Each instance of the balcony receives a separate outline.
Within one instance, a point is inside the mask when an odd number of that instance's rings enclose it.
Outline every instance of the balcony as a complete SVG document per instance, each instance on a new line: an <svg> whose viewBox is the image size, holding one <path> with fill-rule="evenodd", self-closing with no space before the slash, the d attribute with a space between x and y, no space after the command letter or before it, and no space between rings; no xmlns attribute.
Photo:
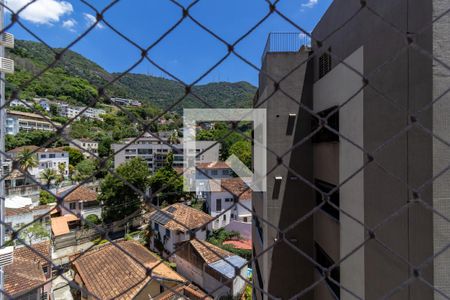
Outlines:
<svg viewBox="0 0 450 300"><path fill-rule="evenodd" d="M24 186L12 187L6 187L6 196L31 196L38 195L40 190L40 186L38 185L22 185Z"/></svg>
<svg viewBox="0 0 450 300"><path fill-rule="evenodd" d="M264 59L268 53L276 53L287 52L285 53L294 52L298 52L302 46L311 46L311 41L310 37L305 34L296 32L275 32L269 34L264 51L262 55L262 64Z"/></svg>
<svg viewBox="0 0 450 300"><path fill-rule="evenodd" d="M14 35L10 33L5 32L2 34L2 38L0 40L0 45L1 45L7 48L14 48L15 38L14 40Z"/></svg>
<svg viewBox="0 0 450 300"><path fill-rule="evenodd" d="M14 73L14 61L10 59L2 57L0 57L0 72L9 73L9 74Z"/></svg>

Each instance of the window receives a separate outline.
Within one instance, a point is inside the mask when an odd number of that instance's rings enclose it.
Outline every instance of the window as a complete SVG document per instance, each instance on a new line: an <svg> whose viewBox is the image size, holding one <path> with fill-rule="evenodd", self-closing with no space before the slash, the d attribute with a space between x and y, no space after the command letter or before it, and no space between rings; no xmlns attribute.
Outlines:
<svg viewBox="0 0 450 300"><path fill-rule="evenodd" d="M332 112L334 113L330 115L327 120L328 126L337 132L339 132L339 111L340 110L336 110L337 107L338 106L334 106L327 109L317 113L317 115L323 118L328 116ZM323 127L312 137L312 143L333 142L339 142L339 136L333 132L328 129ZM312 131L319 127L319 122L317 118L313 118L312 123Z"/></svg>
<svg viewBox="0 0 450 300"><path fill-rule="evenodd" d="M323 53L319 58L319 78L321 78L325 76L329 71L330 73L332 63L331 59L331 55L327 52L325 53ZM331 48L329 48L328 51L331 52Z"/></svg>
<svg viewBox="0 0 450 300"><path fill-rule="evenodd" d="M247 223L248 221L248 217L244 217L243 220L243 222Z"/></svg>
<svg viewBox="0 0 450 300"><path fill-rule="evenodd" d="M138 150L138 154L143 155L148 154L152 154L152 149L138 149L137 152Z"/></svg>
<svg viewBox="0 0 450 300"><path fill-rule="evenodd" d="M233 202L233 198L225 198L225 202Z"/></svg>
<svg viewBox="0 0 450 300"><path fill-rule="evenodd" d="M76 203L71 203L70 202L69 207L71 210L76 209Z"/></svg>
<svg viewBox="0 0 450 300"><path fill-rule="evenodd" d="M159 224L155 222L154 225L154 227L155 231L159 231Z"/></svg>
<svg viewBox="0 0 450 300"><path fill-rule="evenodd" d="M222 203L221 199L216 199L216 211L221 211L222 209Z"/></svg>
<svg viewBox="0 0 450 300"><path fill-rule="evenodd" d="M49 154L49 158L54 158L57 156L54 154Z"/></svg>
<svg viewBox="0 0 450 300"><path fill-rule="evenodd" d="M235 218L234 217L234 214L232 212L231 214L231 219Z"/></svg>
<svg viewBox="0 0 450 300"><path fill-rule="evenodd" d="M43 266L43 271L46 275L48 271L48 266Z"/></svg>
<svg viewBox="0 0 450 300"><path fill-rule="evenodd" d="M334 263L334 262L320 246L316 243L315 244L315 258L316 262L322 266L322 267L327 268L331 267ZM331 281L328 277L325 280L328 286L336 296L338 299L340 296L340 286ZM339 283L340 283L340 271L339 267L335 267L337 268L332 269L330 276L333 280ZM321 274L322 275L326 275L322 273L321 269L317 268L317 269Z"/></svg>
<svg viewBox="0 0 450 300"><path fill-rule="evenodd" d="M340 215L339 210L334 207L334 206L339 207L340 200L339 199L339 191L335 191L334 193L329 196L329 202L333 203L332 204L328 203L326 203L322 206L321 207L322 210L332 217L337 220L339 220ZM322 180L316 179L314 181L315 186L319 189L324 193L328 193L335 188L335 186ZM318 191L316 191L316 205L320 205L322 202L322 194Z"/></svg>
<svg viewBox="0 0 450 300"><path fill-rule="evenodd" d="M42 158L46 158L46 154L41 154L40 158L41 157Z"/></svg>
<svg viewBox="0 0 450 300"><path fill-rule="evenodd" d="M223 217L223 221L226 221L227 217L226 219L226 214L224 214Z"/></svg>
<svg viewBox="0 0 450 300"><path fill-rule="evenodd" d="M169 231L166 227L165 234L165 236L168 238L170 238L171 234L170 229Z"/></svg>
<svg viewBox="0 0 450 300"><path fill-rule="evenodd" d="M211 175L218 175L218 171L216 170L211 170Z"/></svg>
<svg viewBox="0 0 450 300"><path fill-rule="evenodd" d="M225 175L229 175L230 174L229 170L225 169L223 171L222 169L222 174Z"/></svg>

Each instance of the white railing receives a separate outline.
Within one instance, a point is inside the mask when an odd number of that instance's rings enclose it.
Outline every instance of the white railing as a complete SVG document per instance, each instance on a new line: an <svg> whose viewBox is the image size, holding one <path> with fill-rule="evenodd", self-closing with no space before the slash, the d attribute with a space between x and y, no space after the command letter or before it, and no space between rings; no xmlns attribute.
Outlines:
<svg viewBox="0 0 450 300"><path fill-rule="evenodd" d="M15 39L13 34L5 32L4 32L0 41L0 44L5 47L8 48L14 48Z"/></svg>

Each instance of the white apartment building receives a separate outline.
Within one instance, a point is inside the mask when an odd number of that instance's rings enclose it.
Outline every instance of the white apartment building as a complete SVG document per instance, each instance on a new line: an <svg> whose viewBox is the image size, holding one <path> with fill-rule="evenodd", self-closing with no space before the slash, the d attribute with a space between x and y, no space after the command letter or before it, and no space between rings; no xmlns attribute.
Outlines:
<svg viewBox="0 0 450 300"><path fill-rule="evenodd" d="M140 101L132 99L118 98L111 98L111 102L112 102L118 105L123 106L134 106L139 107L143 104Z"/></svg>
<svg viewBox="0 0 450 300"><path fill-rule="evenodd" d="M73 139L70 144L70 145L79 150L81 150L86 158L90 158L92 156L91 153L97 155L98 155L98 142L92 140L86 139Z"/></svg>
<svg viewBox="0 0 450 300"><path fill-rule="evenodd" d="M52 123L42 116L38 114L25 112L13 111L7 111L6 122L5 126L6 133L11 135L15 135L21 131L31 131L35 130L52 131L56 131L55 126L60 126L62 125L54 121L52 125Z"/></svg>
<svg viewBox="0 0 450 300"><path fill-rule="evenodd" d="M63 103L59 103L58 106L58 114L63 117L65 117L71 119L75 118L78 120L82 117L89 119L98 120L104 120L99 116L106 113L106 111L102 109L92 108L90 107L85 110L84 111L84 107L71 106L67 104Z"/></svg>
<svg viewBox="0 0 450 300"><path fill-rule="evenodd" d="M8 151L8 154L15 158L18 154L28 148L31 151L35 151L38 161L38 167L29 169L28 172L37 179L41 179L41 174L44 170L49 168L55 170L59 175L59 165L63 163L65 167L64 176L69 176L69 154L61 148L40 148L36 146L26 146L20 147Z"/></svg>
<svg viewBox="0 0 450 300"><path fill-rule="evenodd" d="M252 219L252 191L245 182L245 181L240 178L224 178L219 181L215 180L209 180L209 190L211 191L205 193L206 197L206 205L208 213L213 217L219 216L212 224L212 229L215 230L227 226L232 221L237 221L245 223L251 223ZM238 204L234 207L233 207L235 200L233 200L238 197Z"/></svg>
<svg viewBox="0 0 450 300"><path fill-rule="evenodd" d="M133 158L138 157L148 162L149 169L153 172L164 166L168 154L172 151L174 156L173 167L181 168L184 167L184 163L183 144L181 140L174 144L169 144L169 134L164 132L163 133L147 134L133 142L134 139L129 139L122 144L112 144L111 146L115 154L114 159L115 169L121 164ZM219 159L220 144L213 141L197 141L196 144L197 148L196 153L202 153L197 159L198 162L215 162Z"/></svg>

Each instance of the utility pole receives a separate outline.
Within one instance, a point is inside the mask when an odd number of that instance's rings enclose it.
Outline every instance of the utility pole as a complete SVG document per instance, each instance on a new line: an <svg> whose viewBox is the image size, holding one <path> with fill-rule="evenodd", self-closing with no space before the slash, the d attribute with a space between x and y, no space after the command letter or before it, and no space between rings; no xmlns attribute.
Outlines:
<svg viewBox="0 0 450 300"><path fill-rule="evenodd" d="M5 73L14 73L14 61L10 60L5 57L5 47L12 48L14 47L14 35L4 32L0 36L0 152L0 173L2 177L4 177L3 168L6 158L3 153L5 153L6 118L5 97ZM13 247L4 247L5 235L5 226L0 223L0 300L5 298L3 293L4 289L4 266L12 263L13 257ZM5 190L5 184L4 180L0 180L0 220L5 223L5 199L6 195ZM0 0L0 32L4 30L4 0Z"/></svg>

